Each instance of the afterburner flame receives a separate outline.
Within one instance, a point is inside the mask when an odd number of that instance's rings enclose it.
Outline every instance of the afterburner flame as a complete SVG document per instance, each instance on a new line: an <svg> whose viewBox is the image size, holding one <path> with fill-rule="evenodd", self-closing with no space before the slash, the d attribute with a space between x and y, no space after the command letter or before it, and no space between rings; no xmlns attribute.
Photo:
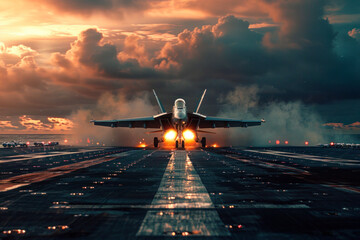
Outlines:
<svg viewBox="0 0 360 240"><path fill-rule="evenodd" d="M171 141L175 139L177 135L176 131L172 129L170 130L168 130L164 135L164 139L167 141Z"/></svg>
<svg viewBox="0 0 360 240"><path fill-rule="evenodd" d="M183 136L185 139L186 140L194 140L195 136L194 132L188 129L183 132Z"/></svg>

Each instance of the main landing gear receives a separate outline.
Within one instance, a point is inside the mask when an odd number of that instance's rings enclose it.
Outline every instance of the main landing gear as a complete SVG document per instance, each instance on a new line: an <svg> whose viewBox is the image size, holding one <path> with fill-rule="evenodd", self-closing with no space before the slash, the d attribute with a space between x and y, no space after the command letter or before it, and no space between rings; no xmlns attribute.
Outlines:
<svg viewBox="0 0 360 240"><path fill-rule="evenodd" d="M202 137L201 142L202 148L205 148L206 146L206 138L204 137Z"/></svg>
<svg viewBox="0 0 360 240"><path fill-rule="evenodd" d="M158 148L159 145L159 141L157 137L154 137L154 147L157 148Z"/></svg>

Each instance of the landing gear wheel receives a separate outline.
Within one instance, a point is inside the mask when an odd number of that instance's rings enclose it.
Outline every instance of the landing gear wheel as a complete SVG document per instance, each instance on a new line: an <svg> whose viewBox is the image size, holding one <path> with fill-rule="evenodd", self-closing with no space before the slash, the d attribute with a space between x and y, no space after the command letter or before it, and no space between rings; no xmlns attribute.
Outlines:
<svg viewBox="0 0 360 240"><path fill-rule="evenodd" d="M159 144L159 141L157 137L154 137L154 147L157 148Z"/></svg>
<svg viewBox="0 0 360 240"><path fill-rule="evenodd" d="M185 146L185 141L182 141L182 147L184 150Z"/></svg>
<svg viewBox="0 0 360 240"><path fill-rule="evenodd" d="M179 143L177 139L175 144L176 148L180 147L179 146Z"/></svg>
<svg viewBox="0 0 360 240"><path fill-rule="evenodd" d="M201 140L202 148L205 148L206 146L206 139L204 136Z"/></svg>

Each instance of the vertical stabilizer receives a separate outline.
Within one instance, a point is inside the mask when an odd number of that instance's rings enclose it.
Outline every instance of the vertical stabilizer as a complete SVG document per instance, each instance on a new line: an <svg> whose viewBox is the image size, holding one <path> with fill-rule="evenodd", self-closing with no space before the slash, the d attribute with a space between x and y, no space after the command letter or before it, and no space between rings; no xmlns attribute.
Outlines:
<svg viewBox="0 0 360 240"><path fill-rule="evenodd" d="M206 93L207 89L205 89L199 102L195 111L195 113L198 113L199 110L203 100Z"/></svg>
<svg viewBox="0 0 360 240"><path fill-rule="evenodd" d="M157 95L154 89L153 88L153 92L159 106L161 113L165 113L166 112L164 108Z"/></svg>

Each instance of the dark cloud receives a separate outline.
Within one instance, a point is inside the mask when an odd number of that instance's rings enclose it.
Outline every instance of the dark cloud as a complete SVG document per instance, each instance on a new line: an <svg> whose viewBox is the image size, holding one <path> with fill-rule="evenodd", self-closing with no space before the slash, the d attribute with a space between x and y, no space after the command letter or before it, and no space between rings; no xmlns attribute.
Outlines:
<svg viewBox="0 0 360 240"><path fill-rule="evenodd" d="M154 71L151 69L141 65L141 58L145 56L145 51L142 46L138 45L136 37L130 36L125 40L125 48L122 54L122 60L119 60L117 47L111 43L104 42L102 33L95 29L88 29L85 31L81 32L77 40L71 44L71 49L65 54L55 53L53 56L53 63L67 71L73 71L78 67L86 68L85 71L89 71L93 73L93 76L100 76L116 78L142 78L151 77Z"/></svg>
<svg viewBox="0 0 360 240"><path fill-rule="evenodd" d="M162 50L157 60L159 61L156 67L159 69L173 71L186 78L200 78L210 76L213 78L228 78L232 79L262 74L266 68L265 60L267 57L261 42L262 36L254 32L249 29L249 23L230 15L219 19L217 24L213 25L207 25L200 28L196 28L192 31L186 30L179 34L177 44L167 43Z"/></svg>
<svg viewBox="0 0 360 240"><path fill-rule="evenodd" d="M37 54L23 46L17 48L18 54L0 49L2 53L0 69L3 88L19 97L10 104L12 108L6 108L4 102L1 106L3 111L16 111L13 109L43 109L38 111L58 111L62 114L80 106L91 108L104 93L121 93L126 101L156 87L168 109L177 96L182 97L195 104L203 88L208 88L209 95L202 110L206 113L217 114L222 107L218 102L219 96L227 97L229 92L240 86L244 87L257 86L257 107L267 106L268 102L280 102L284 104L291 102L316 103L326 103L351 99L359 99L358 90L360 86L359 44L356 28L345 29L341 32L336 31L325 17L329 2L320 0L296 0L292 1L280 0L265 1L265 0L251 2L258 7L247 14L259 15L261 19L268 18L278 26L259 30L249 28L250 22L233 15L226 15L218 18L217 22L183 30L178 34L176 39L157 40L143 31L165 34L171 32L168 25L153 25L157 30L151 31L151 25L137 26L138 30L143 32L127 36L121 35L121 40L112 41L98 29L87 29L82 32L65 53L54 53L51 58L52 66L48 68L38 66L36 62ZM60 9L69 9L69 11L96 11L140 5L147 6L143 1L72 1L73 5L68 1L49 1L48 4L55 5ZM217 1L210 1L208 12L223 14L210 6L218 6ZM7 99L9 95L2 95L0 99Z"/></svg>
<svg viewBox="0 0 360 240"><path fill-rule="evenodd" d="M60 86L53 81L55 75L52 71L44 67L40 67L35 58L40 54L30 48L22 45L7 47L3 43L0 48L0 92L0 116L17 115L51 115L64 116L71 113L72 107L91 103L91 99L86 99L71 91Z"/></svg>
<svg viewBox="0 0 360 240"><path fill-rule="evenodd" d="M354 15L359 14L360 10L360 5L358 1L356 0L332 0L328 2L329 6L329 10L330 12L334 12L334 14L339 14Z"/></svg>
<svg viewBox="0 0 360 240"><path fill-rule="evenodd" d="M359 83L358 65L354 60L338 54L334 49L334 45L338 40L338 36L324 16L325 1L267 1L266 5L274 22L280 26L277 30L262 34L248 28L249 23L233 16L228 16L220 18L217 24L204 26L191 31L186 30L179 34L177 43L167 43L161 51L158 60L158 69L175 73L185 80L189 80L194 84L205 86L202 82L211 79L221 86L227 81L234 83L223 85L231 88L226 89L218 87L217 91L223 90L228 91L237 84L256 84L261 88L260 95L261 102L274 101L294 101L298 100L309 103L333 101L343 99L359 98L357 90ZM357 86L349 89L349 85Z"/></svg>

